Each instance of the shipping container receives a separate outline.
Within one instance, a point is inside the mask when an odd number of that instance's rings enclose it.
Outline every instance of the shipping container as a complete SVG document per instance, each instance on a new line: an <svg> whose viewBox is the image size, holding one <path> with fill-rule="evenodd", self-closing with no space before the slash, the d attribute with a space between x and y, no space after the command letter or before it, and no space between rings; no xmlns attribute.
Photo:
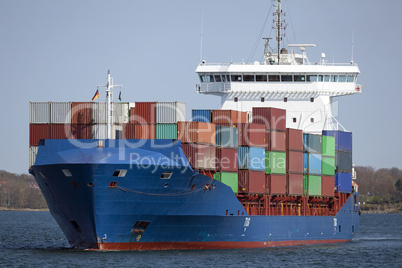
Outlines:
<svg viewBox="0 0 402 268"><path fill-rule="evenodd" d="M332 197L334 196L335 182L335 177L333 176L322 176L321 189L321 195L327 197Z"/></svg>
<svg viewBox="0 0 402 268"><path fill-rule="evenodd" d="M130 115L129 119L129 123L135 123L135 107L130 107L130 112L129 117Z"/></svg>
<svg viewBox="0 0 402 268"><path fill-rule="evenodd" d="M324 156L328 156L335 157L335 138L331 136L322 135L322 155Z"/></svg>
<svg viewBox="0 0 402 268"><path fill-rule="evenodd" d="M106 102L94 102L93 105L93 123L96 124L106 124L107 122L106 117L107 119L107 106Z"/></svg>
<svg viewBox="0 0 402 268"><path fill-rule="evenodd" d="M308 175L308 195L311 196L321 196L321 176L315 175Z"/></svg>
<svg viewBox="0 0 402 268"><path fill-rule="evenodd" d="M336 164L336 168L337 172L351 173L352 171L352 154L351 152L337 151L336 154L337 159Z"/></svg>
<svg viewBox="0 0 402 268"><path fill-rule="evenodd" d="M303 194L303 174L287 174L286 177L287 191L288 195L297 196L302 196Z"/></svg>
<svg viewBox="0 0 402 268"><path fill-rule="evenodd" d="M255 171L259 171L264 172L265 170L265 150L262 148L250 147L246 147L243 146L239 147L239 169L249 169Z"/></svg>
<svg viewBox="0 0 402 268"><path fill-rule="evenodd" d="M75 124L89 124L93 123L93 102L72 102L71 110L72 118L72 123Z"/></svg>
<svg viewBox="0 0 402 268"><path fill-rule="evenodd" d="M339 131L322 131L323 135L335 137L335 150L337 151L341 151L352 152L352 132L341 131L337 130Z"/></svg>
<svg viewBox="0 0 402 268"><path fill-rule="evenodd" d="M268 193L268 188L266 185L266 177L264 172L256 171L251 171L250 169L249 174L249 188L248 193L253 194L264 194Z"/></svg>
<svg viewBox="0 0 402 268"><path fill-rule="evenodd" d="M35 164L36 158L38 152L38 148L40 147L37 146L30 146L29 149L29 168Z"/></svg>
<svg viewBox="0 0 402 268"><path fill-rule="evenodd" d="M287 110L268 107L253 107L252 113L253 115L253 123L265 125L266 130L267 129L276 130L280 130L285 131L286 129L286 111Z"/></svg>
<svg viewBox="0 0 402 268"><path fill-rule="evenodd" d="M195 169L211 170L215 170L215 166L216 154L214 145L205 144L187 143L183 143L182 148L191 166ZM237 187L236 190L237 192Z"/></svg>
<svg viewBox="0 0 402 268"><path fill-rule="evenodd" d="M238 193L241 194L248 194L249 192L249 185L250 171L248 170L238 170Z"/></svg>
<svg viewBox="0 0 402 268"><path fill-rule="evenodd" d="M322 156L322 173L323 175L334 176L335 172L335 157L327 156Z"/></svg>
<svg viewBox="0 0 402 268"><path fill-rule="evenodd" d="M91 139L93 138L92 134L92 125L88 124L72 124L72 138L75 139Z"/></svg>
<svg viewBox="0 0 402 268"><path fill-rule="evenodd" d="M51 123L54 124L71 124L71 111L72 103L70 102L52 102L50 103L51 111Z"/></svg>
<svg viewBox="0 0 402 268"><path fill-rule="evenodd" d="M289 173L303 173L303 152L301 151L287 151L286 154L286 172Z"/></svg>
<svg viewBox="0 0 402 268"><path fill-rule="evenodd" d="M303 153L303 174L308 174L308 160L309 154L307 153Z"/></svg>
<svg viewBox="0 0 402 268"><path fill-rule="evenodd" d="M156 125L154 124L134 124L134 139L155 139L156 137Z"/></svg>
<svg viewBox="0 0 402 268"><path fill-rule="evenodd" d="M214 144L216 143L215 124L210 123L198 122L178 122L178 138L184 143L195 143Z"/></svg>
<svg viewBox="0 0 402 268"><path fill-rule="evenodd" d="M267 143L266 149L269 151L286 152L286 132L282 131L274 130L267 130L266 135L266 145Z"/></svg>
<svg viewBox="0 0 402 268"><path fill-rule="evenodd" d="M298 151L302 151L303 149L303 134L302 130L297 129L293 129L287 128L286 131L286 150Z"/></svg>
<svg viewBox="0 0 402 268"><path fill-rule="evenodd" d="M248 113L239 111L231 110L213 110L212 113L212 123L221 124L226 124L229 126L233 126L233 124L242 123L247 123L247 114Z"/></svg>
<svg viewBox="0 0 402 268"><path fill-rule="evenodd" d="M243 123L241 124L235 124L238 129L238 142L239 146L259 147L264 148L266 147L266 130L264 126L256 124Z"/></svg>
<svg viewBox="0 0 402 268"><path fill-rule="evenodd" d="M225 184L231 188L236 195L238 192L238 173L236 172L217 172L215 178L217 180Z"/></svg>
<svg viewBox="0 0 402 268"><path fill-rule="evenodd" d="M132 122L140 124L156 124L156 102L136 102L135 104L135 108L134 113L135 111L134 117L131 117Z"/></svg>
<svg viewBox="0 0 402 268"><path fill-rule="evenodd" d="M107 125L105 124L95 124L97 125L92 125L92 135L93 139L107 139ZM121 139L126 137L123 134L123 126L121 125L112 125L111 135L111 139Z"/></svg>
<svg viewBox="0 0 402 268"><path fill-rule="evenodd" d="M112 108L113 124L119 124L119 125L130 122L129 121L129 103L127 102L113 102L112 104Z"/></svg>
<svg viewBox="0 0 402 268"><path fill-rule="evenodd" d="M156 105L156 122L159 124L175 124L179 121L185 121L186 119L186 105L185 103L175 102L157 102Z"/></svg>
<svg viewBox="0 0 402 268"><path fill-rule="evenodd" d="M50 103L48 102L30 102L30 124L49 124L50 122Z"/></svg>
<svg viewBox="0 0 402 268"><path fill-rule="evenodd" d="M278 152L266 151L265 154L265 173L268 174L286 174L286 160L287 162L286 156L286 152Z"/></svg>
<svg viewBox="0 0 402 268"><path fill-rule="evenodd" d="M212 110L199 110L193 109L192 112L192 119L190 120L195 121L209 123L213 122L212 121Z"/></svg>
<svg viewBox="0 0 402 268"><path fill-rule="evenodd" d="M29 135L30 139L29 140L29 145L32 146L38 146L39 140L42 139L50 139L51 137L50 124L30 124Z"/></svg>
<svg viewBox="0 0 402 268"><path fill-rule="evenodd" d="M322 150L322 136L320 135L315 134L303 133L303 151L305 152L317 154L321 154Z"/></svg>
<svg viewBox="0 0 402 268"><path fill-rule="evenodd" d="M220 126L216 126L216 144L218 147L227 148L238 148L239 133L238 128L234 127Z"/></svg>
<svg viewBox="0 0 402 268"><path fill-rule="evenodd" d="M50 139L70 139L72 136L72 132L71 134L72 129L71 128L71 124L51 124L50 127L51 130Z"/></svg>
<svg viewBox="0 0 402 268"><path fill-rule="evenodd" d="M352 174L350 173L335 173L335 185L339 193L351 193L352 191Z"/></svg>
<svg viewBox="0 0 402 268"><path fill-rule="evenodd" d="M266 182L268 186L268 190L269 194L274 195L285 195L286 193L287 188L286 183L286 175L280 175L268 174L270 175L266 175Z"/></svg>
<svg viewBox="0 0 402 268"><path fill-rule="evenodd" d="M317 175L321 175L322 171L321 156L322 155L318 154L309 153L308 156L308 173L311 174Z"/></svg>
<svg viewBox="0 0 402 268"><path fill-rule="evenodd" d="M156 139L177 139L177 124L157 124L156 127Z"/></svg>
<svg viewBox="0 0 402 268"><path fill-rule="evenodd" d="M218 171L237 172L238 168L238 149L224 148L222 148L216 147L216 170Z"/></svg>
<svg viewBox="0 0 402 268"><path fill-rule="evenodd" d="M135 135L135 124L129 123L127 124L123 124L123 132L122 130L123 137L121 138L126 139L134 139Z"/></svg>
<svg viewBox="0 0 402 268"><path fill-rule="evenodd" d="M303 174L303 195L306 196L307 196L308 192L308 176L307 174Z"/></svg>

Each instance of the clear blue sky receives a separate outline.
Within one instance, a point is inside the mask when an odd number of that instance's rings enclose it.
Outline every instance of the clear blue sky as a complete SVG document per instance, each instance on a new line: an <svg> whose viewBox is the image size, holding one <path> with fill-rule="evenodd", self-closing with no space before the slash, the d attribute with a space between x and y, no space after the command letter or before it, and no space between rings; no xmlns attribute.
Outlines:
<svg viewBox="0 0 402 268"><path fill-rule="evenodd" d="M96 85L104 84L108 68L117 84L123 84L123 101L186 101L189 112L192 108L219 108L220 98L197 95L193 92L194 84L199 82L194 71L200 59L200 38L202 15L204 19L203 42L203 58L208 62L224 62L248 60L271 5L271 0L214 0L194 1L188 0L156 1L56 1L50 0L22 1L0 0L0 75L1 87L0 110L1 135L0 144L0 168L14 173L27 173L28 165L29 101L90 101L96 89ZM331 1L313 0L285 0L284 9L289 8L287 20L290 24L287 32L289 43L314 43L318 47L307 50L310 61L318 61L321 53L326 53L328 61L350 62L353 30L355 38L354 59L361 71L358 82L364 85L363 94L339 98L339 121L349 130L353 131L354 143L353 159L355 164L382 167L402 167L402 118L400 110L402 95L401 83L402 71L401 35L399 30L402 25L402 1L346 0ZM262 59L263 43L259 42L253 61ZM263 36L268 36L271 30L271 18Z"/></svg>

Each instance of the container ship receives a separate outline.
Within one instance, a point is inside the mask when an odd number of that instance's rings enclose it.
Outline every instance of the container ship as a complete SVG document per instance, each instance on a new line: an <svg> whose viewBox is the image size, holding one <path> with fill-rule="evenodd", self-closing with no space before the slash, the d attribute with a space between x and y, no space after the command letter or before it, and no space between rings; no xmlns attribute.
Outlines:
<svg viewBox="0 0 402 268"><path fill-rule="evenodd" d="M264 62L216 64L201 61L196 70L200 82L195 87L195 94L215 95L221 98L221 109L192 110L191 120L186 121L186 104L178 102L114 102L112 92L115 87L109 71L106 86L106 102L30 102L30 171L40 186L51 213L73 247L100 250L150 250L252 248L327 244L350 241L359 228L359 197L352 162L352 133L345 130L332 114L331 102L333 97L361 93L361 86L356 83L359 69L355 63L339 64L328 64L323 53L319 62L311 65L304 51L313 44L288 44L286 48L282 46L283 31L281 1L274 4L277 48L271 49L265 38Z"/></svg>

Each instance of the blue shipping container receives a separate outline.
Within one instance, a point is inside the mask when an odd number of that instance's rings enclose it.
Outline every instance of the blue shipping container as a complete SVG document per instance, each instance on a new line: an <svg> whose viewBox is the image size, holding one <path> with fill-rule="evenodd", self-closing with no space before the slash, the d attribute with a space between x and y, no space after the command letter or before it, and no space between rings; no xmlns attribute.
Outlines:
<svg viewBox="0 0 402 268"><path fill-rule="evenodd" d="M335 185L340 193L351 193L352 191L352 174L350 173L335 173Z"/></svg>
<svg viewBox="0 0 402 268"><path fill-rule="evenodd" d="M239 157L238 156L239 165L239 169L248 169L254 171L261 171L265 172L265 149L263 148L249 147L240 146L238 149Z"/></svg>
<svg viewBox="0 0 402 268"><path fill-rule="evenodd" d="M307 133L303 133L303 152L308 152L308 135Z"/></svg>
<svg viewBox="0 0 402 268"><path fill-rule="evenodd" d="M265 149L263 148L250 147L250 165L249 163L250 170L255 171L261 171L265 172Z"/></svg>
<svg viewBox="0 0 402 268"><path fill-rule="evenodd" d="M319 175L321 175L321 169L322 165L321 160L321 154L314 154L310 153L308 156L308 174Z"/></svg>
<svg viewBox="0 0 402 268"><path fill-rule="evenodd" d="M210 123L212 122L212 110L197 110L193 109L192 112L192 121L196 121Z"/></svg>
<svg viewBox="0 0 402 268"><path fill-rule="evenodd" d="M218 147L227 148L238 148L238 128L222 126L216 126L216 144Z"/></svg>
<svg viewBox="0 0 402 268"><path fill-rule="evenodd" d="M303 172L304 174L308 174L308 155L310 154L306 153L303 153Z"/></svg>
<svg viewBox="0 0 402 268"><path fill-rule="evenodd" d="M339 131L325 131L325 130L321 133L323 133L323 135L335 137L335 150L337 151L341 151L352 152L352 132Z"/></svg>

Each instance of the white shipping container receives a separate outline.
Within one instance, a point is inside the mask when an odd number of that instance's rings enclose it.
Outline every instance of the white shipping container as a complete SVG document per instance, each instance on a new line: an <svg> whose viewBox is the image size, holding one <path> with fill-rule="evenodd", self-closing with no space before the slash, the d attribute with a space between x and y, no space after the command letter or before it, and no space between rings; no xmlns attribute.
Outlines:
<svg viewBox="0 0 402 268"><path fill-rule="evenodd" d="M253 112L249 111L247 113L247 123L252 123L253 115L252 117L252 113Z"/></svg>
<svg viewBox="0 0 402 268"><path fill-rule="evenodd" d="M36 157L38 152L38 148L40 147L37 146L30 146L29 149L29 168L35 164Z"/></svg>
<svg viewBox="0 0 402 268"><path fill-rule="evenodd" d="M129 121L129 103L127 102L125 103L113 103L113 114L114 118L113 119L113 123L119 124L128 123Z"/></svg>
<svg viewBox="0 0 402 268"><path fill-rule="evenodd" d="M51 123L54 124L71 124L71 109L72 105L71 102L52 102L50 103L51 111Z"/></svg>
<svg viewBox="0 0 402 268"><path fill-rule="evenodd" d="M156 106L156 110L157 116L156 120L158 124L174 124L178 122L179 121L185 121L186 119L186 105L185 103L175 102L157 102Z"/></svg>
<svg viewBox="0 0 402 268"><path fill-rule="evenodd" d="M107 139L107 131L106 124L95 124L92 129L93 139ZM112 128L112 135L111 139L121 138L122 136L122 126L120 125L113 125Z"/></svg>
<svg viewBox="0 0 402 268"><path fill-rule="evenodd" d="M33 124L49 124L50 122L50 102L30 102L30 123Z"/></svg>
<svg viewBox="0 0 402 268"><path fill-rule="evenodd" d="M107 123L106 118L107 117L106 102L94 102L93 105L93 120L94 124L105 124Z"/></svg>

